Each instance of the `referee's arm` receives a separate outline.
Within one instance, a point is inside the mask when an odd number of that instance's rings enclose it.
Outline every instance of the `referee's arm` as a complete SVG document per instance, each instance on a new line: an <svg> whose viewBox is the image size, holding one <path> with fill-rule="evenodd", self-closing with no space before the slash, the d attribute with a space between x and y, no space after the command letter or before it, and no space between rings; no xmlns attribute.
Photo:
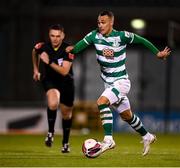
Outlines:
<svg viewBox="0 0 180 168"><path fill-rule="evenodd" d="M65 76L69 73L72 63L72 62L67 61L63 61L62 66L60 66L53 62L50 64L50 67L56 71L57 72L64 76Z"/></svg>
<svg viewBox="0 0 180 168"><path fill-rule="evenodd" d="M32 57L33 71L33 79L36 81L40 80L39 65L40 60L38 56L37 58L37 54L35 49L33 47L32 53Z"/></svg>

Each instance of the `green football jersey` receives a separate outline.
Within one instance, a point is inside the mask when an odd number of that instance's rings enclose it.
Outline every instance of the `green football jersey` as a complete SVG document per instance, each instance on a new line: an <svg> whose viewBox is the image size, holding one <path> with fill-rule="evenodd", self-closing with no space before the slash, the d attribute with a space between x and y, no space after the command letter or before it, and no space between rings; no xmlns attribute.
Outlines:
<svg viewBox="0 0 180 168"><path fill-rule="evenodd" d="M108 36L104 36L101 34L96 30L94 30L85 36L83 40L87 45L91 45L92 43L95 47L96 49L96 57L99 64L101 68L101 78L107 83L112 83L117 80L123 78L128 78L128 74L127 73L125 64L126 60L126 45L133 42L134 37L134 33L132 33L125 31L117 31L113 29L113 30Z"/></svg>
<svg viewBox="0 0 180 168"><path fill-rule="evenodd" d="M75 54L80 52L86 48L90 45L94 45L96 49L96 54L97 60L101 68L101 76L103 80L107 83L112 83L117 80L123 78L127 79L129 77L128 76L125 65L126 57L126 48L127 44L134 43L142 44L143 45L149 49L152 53L156 55L159 51L151 42L144 38L136 34L130 32L124 31L117 31L113 29L111 33L109 35L105 36L98 32L98 30L94 30L92 31L76 44L71 52Z"/></svg>

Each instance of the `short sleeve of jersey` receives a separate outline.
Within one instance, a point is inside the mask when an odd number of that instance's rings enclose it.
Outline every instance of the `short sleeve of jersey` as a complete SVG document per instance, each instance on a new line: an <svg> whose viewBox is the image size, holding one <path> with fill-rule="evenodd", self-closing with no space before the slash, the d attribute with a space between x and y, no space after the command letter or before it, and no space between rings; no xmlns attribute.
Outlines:
<svg viewBox="0 0 180 168"><path fill-rule="evenodd" d="M93 40L95 36L96 32L96 30L94 30L92 31L86 35L83 39L87 45L89 45L93 43Z"/></svg>
<svg viewBox="0 0 180 168"><path fill-rule="evenodd" d="M67 61L72 62L73 61L75 56L73 55L75 54L69 53L64 52L65 56L64 54L64 60Z"/></svg>
<svg viewBox="0 0 180 168"><path fill-rule="evenodd" d="M121 37L124 42L128 44L132 43L134 39L134 33L133 33L126 31L122 31L121 35L123 35Z"/></svg>
<svg viewBox="0 0 180 168"><path fill-rule="evenodd" d="M45 49L45 43L43 42L39 42L35 44L34 48L37 54L41 54Z"/></svg>
<svg viewBox="0 0 180 168"><path fill-rule="evenodd" d="M75 56L75 55L71 53L67 53L65 50L68 45L69 47L69 44L68 44L64 42L63 42L60 48L62 52L62 54L61 54L63 58L63 60L71 62L74 60Z"/></svg>

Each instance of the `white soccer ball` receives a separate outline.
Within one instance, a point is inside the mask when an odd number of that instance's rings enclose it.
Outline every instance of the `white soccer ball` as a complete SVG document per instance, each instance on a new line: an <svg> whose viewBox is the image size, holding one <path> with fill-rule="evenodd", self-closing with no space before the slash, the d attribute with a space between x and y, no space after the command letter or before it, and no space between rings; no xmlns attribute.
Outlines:
<svg viewBox="0 0 180 168"><path fill-rule="evenodd" d="M82 151L85 156L89 158L93 158L98 157L101 153L101 146L102 146L100 142L95 139L92 138L90 139L85 140L82 146Z"/></svg>

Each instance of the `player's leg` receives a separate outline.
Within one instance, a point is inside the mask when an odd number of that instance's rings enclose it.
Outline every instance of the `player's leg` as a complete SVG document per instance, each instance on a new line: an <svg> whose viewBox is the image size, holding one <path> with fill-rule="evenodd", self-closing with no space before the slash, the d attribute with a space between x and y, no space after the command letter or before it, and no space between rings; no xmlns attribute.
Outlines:
<svg viewBox="0 0 180 168"><path fill-rule="evenodd" d="M130 89L130 81L127 79L120 79L113 84L111 85L105 84L105 90L100 97L97 102L100 113L101 118L103 127L104 129L105 135L102 147L102 152L104 149L104 151L115 146L115 143L112 136L113 124L113 117L111 109L110 110L109 106L117 103L121 101L122 95L124 95L128 93ZM112 144L112 146L109 145L109 148L108 146L108 142Z"/></svg>
<svg viewBox="0 0 180 168"><path fill-rule="evenodd" d="M105 89L105 90L97 101L98 108L100 112L100 116L102 123L102 124L104 131L104 139L102 143L102 152L107 151L105 150L111 149L115 147L115 143L113 139L113 115L111 110L109 106L118 100L115 89L109 88Z"/></svg>
<svg viewBox="0 0 180 168"><path fill-rule="evenodd" d="M132 113L130 109L126 110L121 113L120 114L121 118L125 121L137 132L142 136L142 141L144 145L143 152L143 156L147 155L149 151L150 147L150 144L154 142L156 140L156 136L148 132L143 125L139 117Z"/></svg>
<svg viewBox="0 0 180 168"><path fill-rule="evenodd" d="M146 130L141 121L139 117L132 113L132 111L130 109L130 105L129 101L127 97L124 97L124 98L117 108L117 110L119 113L122 119L128 123L132 128L142 136L143 141L144 145L143 154L144 155L148 154L150 148L150 144L154 142L156 139L155 135L151 134Z"/></svg>
<svg viewBox="0 0 180 168"><path fill-rule="evenodd" d="M70 83L66 83L66 85L62 85L60 91L61 89L61 95L60 102L61 100L60 107L60 108L62 116L62 127L63 131L62 146L61 152L63 153L67 153L70 152L70 146L69 142L70 132L72 124L72 113L74 101L74 85L73 81L68 82Z"/></svg>
<svg viewBox="0 0 180 168"><path fill-rule="evenodd" d="M150 144L155 141L155 136L146 131L146 130L143 125L140 119L134 114L131 111L129 100L126 95L127 95L130 89L131 85L130 81L127 79L122 79L120 80L115 82L114 85L114 89L118 90L117 91L117 96L119 97L119 101L114 103L113 106L116 107L116 108L120 115L122 119L128 123L132 128L142 136L144 145L143 155L146 155L149 151Z"/></svg>
<svg viewBox="0 0 180 168"><path fill-rule="evenodd" d="M63 131L62 146L62 150L61 148L62 153L69 153L70 151L69 142L70 132L72 124L72 113L73 107L71 107L73 106L69 107L61 103L60 106L60 108L62 116L62 127Z"/></svg>
<svg viewBox="0 0 180 168"><path fill-rule="evenodd" d="M57 110L59 103L60 96L60 92L56 89L49 89L46 93L47 98L47 102L48 106L47 111L48 127L48 134L45 140L45 142L46 146L51 147L53 142L54 132L55 123L57 114Z"/></svg>

